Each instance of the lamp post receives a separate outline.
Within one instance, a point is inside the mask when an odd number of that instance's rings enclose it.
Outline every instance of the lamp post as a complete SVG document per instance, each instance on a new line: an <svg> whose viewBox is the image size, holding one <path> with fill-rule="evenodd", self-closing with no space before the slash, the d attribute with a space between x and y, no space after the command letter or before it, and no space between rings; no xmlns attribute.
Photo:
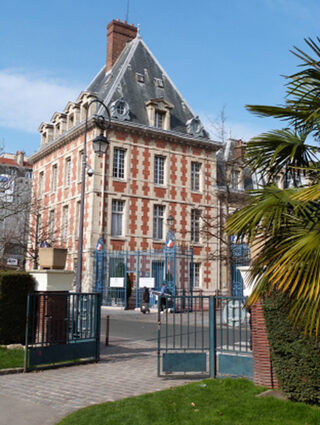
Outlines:
<svg viewBox="0 0 320 425"><path fill-rule="evenodd" d="M95 119L96 124L99 128L102 133L93 140L93 147L94 151L97 155L101 155L105 154L109 143L108 139L103 135L103 131L110 127L110 113L108 108L100 99L94 99L88 104L86 113L85 128L84 142L83 151L82 174L81 196L80 205L79 228L78 251L77 265L76 276L76 292L81 292L82 286L82 265L83 243L84 208L85 198L85 181L87 162L87 132L88 116L90 107L93 103L97 103L103 106L107 113L107 121L103 115L96 116Z"/></svg>

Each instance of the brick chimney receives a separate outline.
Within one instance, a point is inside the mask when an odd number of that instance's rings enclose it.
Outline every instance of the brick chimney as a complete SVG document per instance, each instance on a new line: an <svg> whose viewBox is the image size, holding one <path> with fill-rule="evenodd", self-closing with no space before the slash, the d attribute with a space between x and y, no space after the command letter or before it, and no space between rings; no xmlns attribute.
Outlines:
<svg viewBox="0 0 320 425"><path fill-rule="evenodd" d="M17 151L15 155L15 159L17 163L21 166L25 165L24 164L24 159L25 153L22 151Z"/></svg>
<svg viewBox="0 0 320 425"><path fill-rule="evenodd" d="M133 24L129 25L124 21L122 22L118 19L110 22L107 26L107 50L106 71L109 71L111 69L123 50L127 42L133 40L136 36L137 32L137 28Z"/></svg>

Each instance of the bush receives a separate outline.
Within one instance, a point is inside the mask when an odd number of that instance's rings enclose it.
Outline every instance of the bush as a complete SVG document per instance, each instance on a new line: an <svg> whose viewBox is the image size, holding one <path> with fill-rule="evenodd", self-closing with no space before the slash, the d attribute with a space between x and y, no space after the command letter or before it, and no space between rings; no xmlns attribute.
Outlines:
<svg viewBox="0 0 320 425"><path fill-rule="evenodd" d="M0 344L20 343L24 345L25 337L26 310L27 298L27 294L34 291L35 282L32 276L27 273L19 272L0 272Z"/></svg>
<svg viewBox="0 0 320 425"><path fill-rule="evenodd" d="M287 318L288 313L290 309L290 301L288 297L282 294L276 292L264 299L264 314L271 351L272 364L275 370L278 381L281 389L291 400L309 403L320 404L320 344L316 340L314 336L305 336L303 330L299 329L293 329Z"/></svg>

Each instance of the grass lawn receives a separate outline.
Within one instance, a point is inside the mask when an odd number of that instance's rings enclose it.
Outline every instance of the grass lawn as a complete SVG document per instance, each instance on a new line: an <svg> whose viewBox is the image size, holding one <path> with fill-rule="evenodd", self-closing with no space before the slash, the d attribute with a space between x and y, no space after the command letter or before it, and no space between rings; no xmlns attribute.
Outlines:
<svg viewBox="0 0 320 425"><path fill-rule="evenodd" d="M24 350L22 349L8 349L4 347L0 347L0 369L15 368L24 366Z"/></svg>
<svg viewBox="0 0 320 425"><path fill-rule="evenodd" d="M192 424L201 425L320 425L320 408L303 404L279 400L269 397L256 398L255 395L263 391L261 387L255 387L253 383L242 379L218 379L216 380L207 380L163 391L106 403L85 408L73 413L60 421L58 425L167 425L172 424L187 425Z"/></svg>

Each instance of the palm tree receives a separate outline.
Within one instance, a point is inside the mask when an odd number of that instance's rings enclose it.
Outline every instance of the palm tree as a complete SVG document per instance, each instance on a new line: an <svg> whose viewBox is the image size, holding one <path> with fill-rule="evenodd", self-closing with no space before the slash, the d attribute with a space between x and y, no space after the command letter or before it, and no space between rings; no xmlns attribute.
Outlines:
<svg viewBox="0 0 320 425"><path fill-rule="evenodd" d="M319 161L317 155L319 149L310 143L320 142L320 38L315 42L310 39L304 40L315 55L315 59L295 47L293 52L301 61L302 71L287 77L287 95L283 107L251 105L246 108L261 116L271 116L285 120L290 127L265 133L252 139L247 146L247 160L253 171L259 172L267 183L266 187L251 192L246 206L234 214L228 221L227 230L229 234L236 234L240 237L247 238L257 253L253 261L251 277L255 283L253 293L248 302L250 306L262 295L274 289L287 293L294 302L289 316L295 325L303 325L306 332L319 331L320 320L320 184ZM272 183L278 175L283 175L286 180L291 180L293 188L280 190ZM307 184L302 188L301 176L306 176Z"/></svg>

